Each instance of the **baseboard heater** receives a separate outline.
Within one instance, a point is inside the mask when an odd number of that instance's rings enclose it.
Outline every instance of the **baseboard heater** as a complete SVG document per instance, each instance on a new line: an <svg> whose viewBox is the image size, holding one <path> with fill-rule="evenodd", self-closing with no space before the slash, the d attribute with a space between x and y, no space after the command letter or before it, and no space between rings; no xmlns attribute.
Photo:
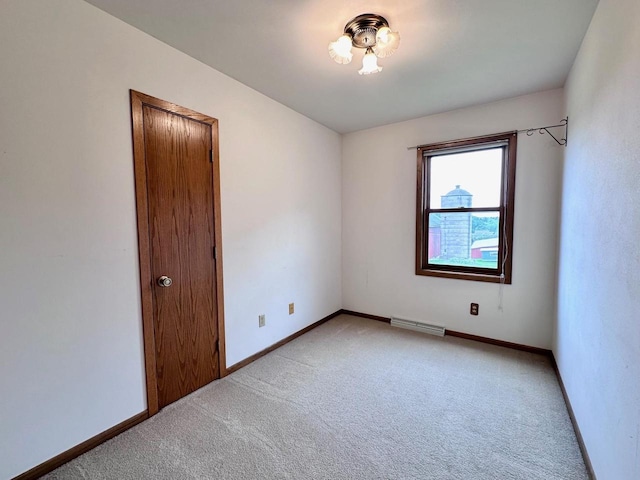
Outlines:
<svg viewBox="0 0 640 480"><path fill-rule="evenodd" d="M393 316L392 316L390 321L391 325L398 327L430 334L438 336L445 336L445 327L439 325L429 324L413 320L405 319Z"/></svg>

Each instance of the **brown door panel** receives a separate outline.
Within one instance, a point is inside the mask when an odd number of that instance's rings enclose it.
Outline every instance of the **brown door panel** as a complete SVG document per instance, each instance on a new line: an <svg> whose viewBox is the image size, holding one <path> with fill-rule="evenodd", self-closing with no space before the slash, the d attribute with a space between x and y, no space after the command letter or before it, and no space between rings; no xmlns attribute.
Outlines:
<svg viewBox="0 0 640 480"><path fill-rule="evenodd" d="M155 347L158 406L163 407L220 377L216 291L216 269L213 254L216 243L214 206L212 148L212 125L154 106L142 104L142 120L148 216L149 266L152 282L153 324ZM160 286L157 281L162 275L171 278L171 286Z"/></svg>

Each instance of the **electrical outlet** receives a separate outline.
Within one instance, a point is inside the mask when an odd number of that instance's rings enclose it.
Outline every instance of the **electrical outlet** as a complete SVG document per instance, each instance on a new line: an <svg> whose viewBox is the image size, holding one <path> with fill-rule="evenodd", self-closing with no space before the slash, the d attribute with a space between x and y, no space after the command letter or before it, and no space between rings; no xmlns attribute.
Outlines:
<svg viewBox="0 0 640 480"><path fill-rule="evenodd" d="M471 303L470 306L470 314L473 315L477 316L479 313L479 304L477 303Z"/></svg>
<svg viewBox="0 0 640 480"><path fill-rule="evenodd" d="M295 314L294 313L294 303L289 303L289 315Z"/></svg>
<svg viewBox="0 0 640 480"><path fill-rule="evenodd" d="M259 327L264 327L266 324L266 317L263 313L262 315L259 315Z"/></svg>

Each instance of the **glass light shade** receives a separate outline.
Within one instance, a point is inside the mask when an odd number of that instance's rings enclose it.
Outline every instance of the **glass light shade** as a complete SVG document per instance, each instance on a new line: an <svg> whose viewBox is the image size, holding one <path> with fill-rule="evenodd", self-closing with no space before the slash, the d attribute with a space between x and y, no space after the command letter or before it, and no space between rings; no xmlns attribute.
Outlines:
<svg viewBox="0 0 640 480"><path fill-rule="evenodd" d="M351 62L353 55L351 52L352 45L352 41L350 36L346 35L342 35L338 40L329 44L328 48L330 57L335 61L340 64L347 64Z"/></svg>
<svg viewBox="0 0 640 480"><path fill-rule="evenodd" d="M389 27L382 27L377 31L376 38L376 44L373 48L374 53L381 58L387 57L394 53L397 49L400 41L400 37L398 32L392 32Z"/></svg>
<svg viewBox="0 0 640 480"><path fill-rule="evenodd" d="M366 75L379 72L383 69L377 65L377 58L375 54L370 50L368 50L363 59L363 65L362 69L360 69L358 73L361 75Z"/></svg>

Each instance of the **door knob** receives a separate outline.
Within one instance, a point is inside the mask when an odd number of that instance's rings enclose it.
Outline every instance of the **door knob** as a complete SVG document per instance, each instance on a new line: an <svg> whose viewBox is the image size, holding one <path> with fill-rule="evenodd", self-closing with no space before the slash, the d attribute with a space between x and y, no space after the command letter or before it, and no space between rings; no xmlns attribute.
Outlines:
<svg viewBox="0 0 640 480"><path fill-rule="evenodd" d="M157 280L157 284L161 287L170 287L173 283L171 278L167 276L163 275L164 276L160 276Z"/></svg>

